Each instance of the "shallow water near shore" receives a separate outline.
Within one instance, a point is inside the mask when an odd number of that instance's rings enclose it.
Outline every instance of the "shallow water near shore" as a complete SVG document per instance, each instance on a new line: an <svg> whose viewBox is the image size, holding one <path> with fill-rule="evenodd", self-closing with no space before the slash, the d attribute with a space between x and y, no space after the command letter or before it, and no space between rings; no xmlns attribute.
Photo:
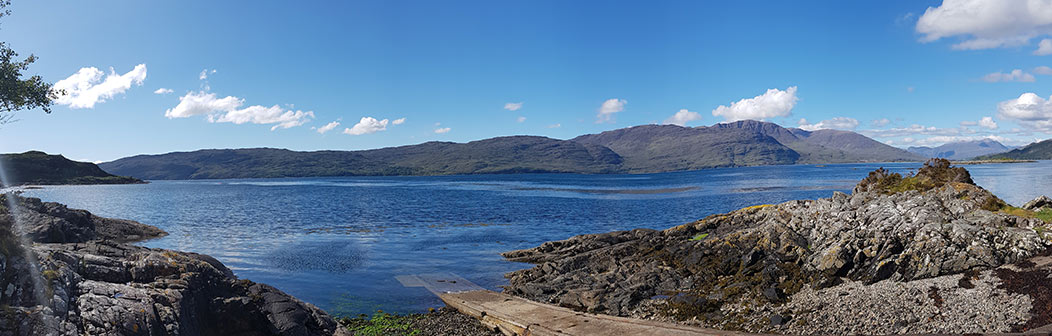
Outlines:
<svg viewBox="0 0 1052 336"><path fill-rule="evenodd" d="M423 288L402 288L395 275L451 272L492 290L505 283L503 273L532 266L505 261L498 253L582 234L641 228L662 229L747 206L828 197L835 191L849 192L856 182L880 166L902 173L919 167L920 163L887 163L881 164L800 165L711 169L702 171L638 175L524 174L423 177L347 177L229 180L155 181L145 185L56 186L25 190L25 195L91 211L102 216L131 219L165 229L170 235L141 245L210 254L234 270L239 277L272 285L336 315L354 315L382 310L389 312L420 312L442 303ZM1052 160L1033 163L966 165L977 183L1015 206L1041 195L1052 195Z"/></svg>

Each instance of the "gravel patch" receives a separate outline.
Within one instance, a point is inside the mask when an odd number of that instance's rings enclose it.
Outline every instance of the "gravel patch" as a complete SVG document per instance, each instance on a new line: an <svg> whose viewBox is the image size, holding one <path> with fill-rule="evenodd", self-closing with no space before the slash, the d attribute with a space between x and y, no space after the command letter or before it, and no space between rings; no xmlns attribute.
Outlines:
<svg viewBox="0 0 1052 336"><path fill-rule="evenodd" d="M1026 323L1031 317L1032 299L1026 295L1012 293L1000 288L1001 282L991 271L976 273L951 275L908 282L884 281L867 286L859 282L851 282L820 290L804 289L792 296L790 301L778 309L791 311L791 318L779 327L773 327L764 331L793 334L947 334L1009 332L1015 326Z"/></svg>

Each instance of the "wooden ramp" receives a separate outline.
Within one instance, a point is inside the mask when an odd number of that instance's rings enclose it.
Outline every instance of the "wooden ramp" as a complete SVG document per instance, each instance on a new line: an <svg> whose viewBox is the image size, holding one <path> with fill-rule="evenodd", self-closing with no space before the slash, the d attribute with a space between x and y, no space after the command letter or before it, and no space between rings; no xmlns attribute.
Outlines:
<svg viewBox="0 0 1052 336"><path fill-rule="evenodd" d="M440 294L440 298L449 306L465 314L478 318L485 325L498 329L506 335L607 335L611 336L620 335L674 335L678 336L717 335L744 335L740 333L719 330L699 328L669 323L612 316L582 313L565 308L540 303L488 290L477 290L465 292Z"/></svg>
<svg viewBox="0 0 1052 336"><path fill-rule="evenodd" d="M447 305L467 315L477 318L486 326L499 330L508 336L545 335L557 335L561 336L574 335L667 335L671 336L724 335L745 335L740 333L700 328L661 322L604 315L581 313L565 308L536 302L484 289L458 276L448 273L439 274L407 275L395 277L406 287L424 287L441 298Z"/></svg>

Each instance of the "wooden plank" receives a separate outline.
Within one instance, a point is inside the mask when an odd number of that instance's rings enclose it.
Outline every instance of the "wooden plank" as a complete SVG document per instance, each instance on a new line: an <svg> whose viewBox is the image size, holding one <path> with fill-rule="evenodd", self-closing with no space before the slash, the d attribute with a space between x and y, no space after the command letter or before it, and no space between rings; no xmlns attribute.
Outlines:
<svg viewBox="0 0 1052 336"><path fill-rule="evenodd" d="M475 317L491 328L498 329L507 335L525 336L530 335L551 335L555 336L584 335L608 335L612 336L647 335L689 336L708 335L746 335L742 333L702 328L663 322L577 312L566 308L549 305L487 290L472 291L440 294L440 298L448 305L467 315Z"/></svg>

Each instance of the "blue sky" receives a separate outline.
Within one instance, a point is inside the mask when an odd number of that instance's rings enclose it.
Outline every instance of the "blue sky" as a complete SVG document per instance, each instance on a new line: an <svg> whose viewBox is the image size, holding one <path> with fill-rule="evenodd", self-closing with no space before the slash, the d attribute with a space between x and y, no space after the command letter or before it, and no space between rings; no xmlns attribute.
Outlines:
<svg viewBox="0 0 1052 336"><path fill-rule="evenodd" d="M41 57L29 70L52 82L63 82L78 93L46 115L40 111L19 111L16 122L0 127L0 153L36 149L86 161L106 161L137 154L214 148L275 147L299 150L378 148L437 140L462 142L497 136L524 134L563 138L642 124L672 122L698 126L744 118L760 118L790 127L851 129L897 146L934 145L953 140L992 137L1017 146L1052 135L1052 107L1047 107L1052 73L1052 45L1042 48L1049 26L1016 1L745 1L623 2L591 1L371 1L367 2L205 1L33 1L15 1L11 16L0 19L0 38L22 54ZM317 129L336 121L340 124L321 134Z"/></svg>

